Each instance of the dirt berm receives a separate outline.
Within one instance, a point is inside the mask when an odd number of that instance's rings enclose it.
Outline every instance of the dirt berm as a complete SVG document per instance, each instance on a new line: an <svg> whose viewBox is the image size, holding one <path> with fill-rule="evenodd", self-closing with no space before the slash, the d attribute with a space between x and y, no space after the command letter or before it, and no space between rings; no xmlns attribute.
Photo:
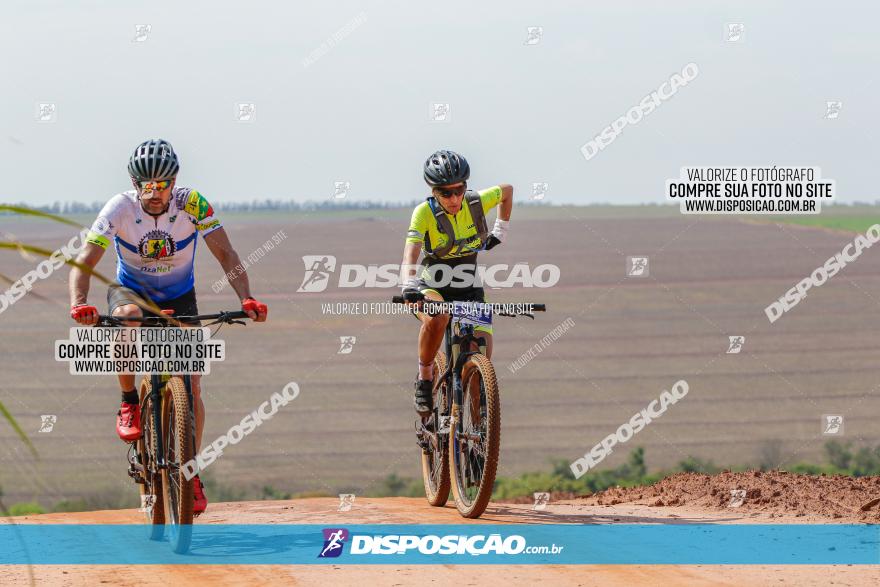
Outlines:
<svg viewBox="0 0 880 587"><path fill-rule="evenodd" d="M728 471L715 475L688 473L675 474L647 487L612 488L583 499L588 503L599 505L638 504L655 507L674 506L686 506L729 511L736 509L742 513L757 512L765 514L769 517L793 517L823 518L841 522L880 523L880 477L817 476L788 473L784 471L754 471L733 473Z"/></svg>

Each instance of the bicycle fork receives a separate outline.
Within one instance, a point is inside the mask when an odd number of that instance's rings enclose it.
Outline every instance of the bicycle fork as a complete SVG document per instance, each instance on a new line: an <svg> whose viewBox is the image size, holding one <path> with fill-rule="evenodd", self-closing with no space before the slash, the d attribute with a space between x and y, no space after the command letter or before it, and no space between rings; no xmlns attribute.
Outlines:
<svg viewBox="0 0 880 587"><path fill-rule="evenodd" d="M162 409L161 392L164 384L159 374L151 374L151 389L150 393L152 412L150 416L152 420L153 437L155 441L155 456L158 469L164 469L167 465L165 458L164 441L161 425L161 413Z"/></svg>

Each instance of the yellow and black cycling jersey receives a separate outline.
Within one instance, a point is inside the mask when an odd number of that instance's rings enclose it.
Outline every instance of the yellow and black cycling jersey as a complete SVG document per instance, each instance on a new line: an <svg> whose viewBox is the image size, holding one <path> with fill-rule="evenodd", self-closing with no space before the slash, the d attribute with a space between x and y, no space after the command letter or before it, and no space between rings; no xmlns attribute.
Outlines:
<svg viewBox="0 0 880 587"><path fill-rule="evenodd" d="M426 252L437 250L449 243L449 237L440 231L434 210L432 210L430 201L425 201L417 206L414 210L406 239L406 243L422 243ZM454 215L446 214L453 228L454 234L454 241L451 250L440 258L445 259L454 259L473 255L481 245L471 211L467 203L463 200L461 209ZM494 186L478 192L484 214L501 203L502 191L500 186Z"/></svg>

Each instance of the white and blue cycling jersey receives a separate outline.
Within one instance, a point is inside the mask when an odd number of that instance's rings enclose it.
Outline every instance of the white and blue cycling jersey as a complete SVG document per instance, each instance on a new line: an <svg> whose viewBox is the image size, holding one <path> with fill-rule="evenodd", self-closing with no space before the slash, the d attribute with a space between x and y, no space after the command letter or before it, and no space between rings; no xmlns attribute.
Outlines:
<svg viewBox="0 0 880 587"><path fill-rule="evenodd" d="M197 190L174 186L167 211L156 218L143 211L136 191L132 190L117 194L104 206L90 229L87 241L106 249L112 237L117 255L117 280L120 284L148 297L157 302L171 300L189 292L194 286L194 262L198 233L204 236L222 227L215 217L213 208Z"/></svg>

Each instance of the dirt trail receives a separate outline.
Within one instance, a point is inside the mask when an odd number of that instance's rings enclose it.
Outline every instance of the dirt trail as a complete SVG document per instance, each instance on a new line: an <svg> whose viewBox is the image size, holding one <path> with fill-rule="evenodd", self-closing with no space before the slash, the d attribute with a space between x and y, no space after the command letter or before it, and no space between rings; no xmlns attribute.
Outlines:
<svg viewBox="0 0 880 587"><path fill-rule="evenodd" d="M880 584L880 568L851 566L819 567L815 566L605 565L586 566L472 565L404 566L398 565L376 566L223 566L215 565L121 566L34 566L36 585L136 585L164 587L168 585L259 585L266 584L295 585L473 585L492 586L500 583L499 574L503 573L505 585L532 585L542 583L564 586L692 585L696 586L783 585L827 585L831 575L835 585L866 586ZM579 524L648 523L763 523L844 522L816 514L798 517L797 512L763 512L726 508L721 512L714 505L661 507L635 503L601 504L582 499L550 503L544 510L534 510L532 504L492 504L482 518L471 523ZM454 507L431 508L420 498L358 498L350 512L337 512L338 499L318 498L286 501L270 501L211 504L207 513L200 518L198 524L236 523L339 524L372 523L463 523ZM18 523L139 523L142 515L133 510L120 510L17 517ZM26 567L0 567L4 585L25 586L29 583Z"/></svg>

